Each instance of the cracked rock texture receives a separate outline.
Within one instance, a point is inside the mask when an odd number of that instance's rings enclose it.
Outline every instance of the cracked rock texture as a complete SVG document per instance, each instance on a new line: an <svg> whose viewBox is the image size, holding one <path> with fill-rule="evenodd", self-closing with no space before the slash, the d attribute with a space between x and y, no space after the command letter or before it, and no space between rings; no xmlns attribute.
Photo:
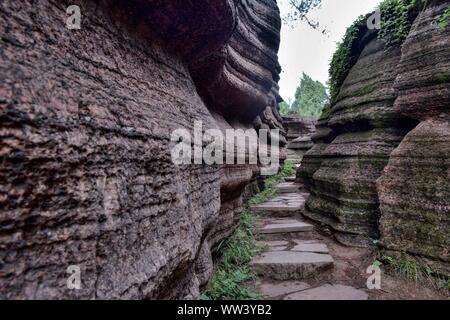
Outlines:
<svg viewBox="0 0 450 320"><path fill-rule="evenodd" d="M244 199L254 191L259 170L257 165L210 166L206 165L174 165L171 158L171 131L181 128L192 130L196 119L203 121L203 129L252 128L283 128L277 108L279 66L277 60L280 20L275 0L201 0L171 1L167 0L99 1L6 0L0 2L1 81L0 96L0 299L45 299L75 298L90 299L151 299L196 298L207 283L212 271L211 247L232 232L237 223ZM65 28L66 8L72 4L80 5L82 17L80 31ZM81 273L81 290L69 290L67 267L79 265Z"/></svg>

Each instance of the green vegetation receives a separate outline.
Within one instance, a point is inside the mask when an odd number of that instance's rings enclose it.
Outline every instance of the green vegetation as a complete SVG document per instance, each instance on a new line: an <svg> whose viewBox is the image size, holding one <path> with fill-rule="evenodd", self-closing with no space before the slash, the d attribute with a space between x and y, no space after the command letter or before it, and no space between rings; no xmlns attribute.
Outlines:
<svg viewBox="0 0 450 320"><path fill-rule="evenodd" d="M295 95L295 99L290 109L302 116L309 116L318 117L321 113L324 107L328 100L328 96L326 88L320 81L315 81L310 77L303 72L299 87L297 89Z"/></svg>
<svg viewBox="0 0 450 320"><path fill-rule="evenodd" d="M438 22L439 26L441 29L445 29L447 26L450 19L450 6L443 15L438 18Z"/></svg>
<svg viewBox="0 0 450 320"><path fill-rule="evenodd" d="M250 206L256 205L264 202L268 200L274 196L276 192L274 186L282 181L284 177L295 175L296 170L294 162L290 161L285 161L284 165L279 174L266 178L264 182L265 186L264 190L257 194L251 199L249 201Z"/></svg>
<svg viewBox="0 0 450 320"><path fill-rule="evenodd" d="M295 113L301 116L319 117L324 107L328 100L328 96L326 87L320 82L314 80L309 76L307 74L303 73L298 87L295 94L295 99L291 106L284 102L283 106L280 103L280 112L284 115L291 112Z"/></svg>
<svg viewBox="0 0 450 320"><path fill-rule="evenodd" d="M380 267L384 265L385 271L407 281L412 281L418 283L427 283L438 289L450 290L450 278L439 274L428 265L423 262L418 260L412 256L404 253L395 257L387 255L381 252L378 252L378 256L372 265Z"/></svg>
<svg viewBox="0 0 450 320"><path fill-rule="evenodd" d="M381 28L378 33L378 38L383 40L387 49L397 45L401 45L406 38L410 30L413 18L418 12L424 0L384 0L379 7L381 15ZM364 16L360 16L347 30L342 42L338 44L337 50L334 54L329 68L330 80L329 79L330 95L333 102L336 98L340 88L348 74L358 57L360 52L357 52L354 43L365 29L367 20L371 14Z"/></svg>
<svg viewBox="0 0 450 320"><path fill-rule="evenodd" d="M329 82L330 92L331 99L334 100L337 96L339 92L340 87L344 81L354 63L354 58L352 54L352 50L353 42L356 40L361 28L365 24L367 17L361 15L347 30L342 42L338 44L336 52L334 54L330 64L329 73L330 78Z"/></svg>
<svg viewBox="0 0 450 320"><path fill-rule="evenodd" d="M208 288L202 297L207 300L249 300L261 298L259 294L246 287L246 282L253 280L256 276L249 266L250 262L253 257L260 253L261 249L257 243L257 238L255 234L255 219L250 210L250 206L264 202L271 198L275 193L274 185L280 182L285 177L295 174L295 165L291 162L286 162L281 171L277 175L269 177L265 181L265 189L253 197L248 203L241 215L241 219L238 227L233 235L228 239L221 242L215 249L215 254L218 258L215 261L215 270Z"/></svg>
<svg viewBox="0 0 450 320"><path fill-rule="evenodd" d="M411 28L414 12L418 12L418 8L422 1L420 0L385 0L380 4L381 18L381 29L379 32L378 37L383 40L388 48L397 45L401 45L406 38Z"/></svg>
<svg viewBox="0 0 450 320"><path fill-rule="evenodd" d="M249 300L259 299L260 297L257 293L252 291L245 286L245 282L253 280L256 276L249 266L251 259L259 253L260 249L257 243L255 235L255 221L253 216L247 207L242 213L240 223L232 237L220 243L215 252L219 257L215 262L216 269L212 277L210 285L206 292L204 293L203 298L209 300L219 300L223 299L242 300Z"/></svg>
<svg viewBox="0 0 450 320"><path fill-rule="evenodd" d="M283 101L279 104L279 110L281 115L287 115L290 111L290 106L287 102Z"/></svg>

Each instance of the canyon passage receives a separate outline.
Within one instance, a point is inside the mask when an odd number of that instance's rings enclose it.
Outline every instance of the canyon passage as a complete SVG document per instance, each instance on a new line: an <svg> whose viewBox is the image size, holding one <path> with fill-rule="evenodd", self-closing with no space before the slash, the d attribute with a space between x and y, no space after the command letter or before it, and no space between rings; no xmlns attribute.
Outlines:
<svg viewBox="0 0 450 320"><path fill-rule="evenodd" d="M330 62L330 82L320 85L304 74L303 83L315 88L314 95L299 89L297 102L287 103L280 94L279 82L282 70L278 56L283 18L276 0L229 0L29 1L0 1L0 72L0 299L218 299L269 299L292 300L331 299L449 299L450 197L450 30L449 0L380 1L381 22L379 29L367 27L375 12L367 12L349 27ZM270 134L257 141L267 157L256 156L256 162L236 160L250 158L251 145L224 147L222 163L173 162L172 152L179 141L172 136L179 129L194 136L197 121L202 123L202 134L212 129L226 136L227 130ZM382 268L381 290L368 289L369 267ZM182 314L200 313L207 318L212 310L187 308ZM192 151L187 158L195 157L195 141L187 139L182 146ZM79 7L80 26L73 11L66 11L69 6ZM311 101L318 101L320 109L308 109ZM199 143L205 148L210 140Z"/></svg>

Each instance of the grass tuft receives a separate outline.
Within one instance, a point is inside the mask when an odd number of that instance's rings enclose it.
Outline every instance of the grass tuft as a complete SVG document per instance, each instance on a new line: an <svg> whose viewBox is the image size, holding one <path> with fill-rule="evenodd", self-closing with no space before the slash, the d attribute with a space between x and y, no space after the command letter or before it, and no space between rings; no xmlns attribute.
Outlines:
<svg viewBox="0 0 450 320"><path fill-rule="evenodd" d="M445 277L435 271L428 265L407 254L401 254L395 257L390 256L379 252L378 256L373 265L382 266L384 267L385 271L404 280L422 284L427 283L433 287L440 290L442 289L450 292L450 277Z"/></svg>

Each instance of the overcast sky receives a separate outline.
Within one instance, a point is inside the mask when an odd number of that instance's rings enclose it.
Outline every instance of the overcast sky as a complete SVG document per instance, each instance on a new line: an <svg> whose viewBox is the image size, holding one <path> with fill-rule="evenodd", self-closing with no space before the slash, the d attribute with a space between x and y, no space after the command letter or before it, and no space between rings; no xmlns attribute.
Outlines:
<svg viewBox="0 0 450 320"><path fill-rule="evenodd" d="M297 87L299 83L302 72L310 75L314 80L318 80L325 84L328 79L328 67L332 56L336 49L337 42L341 41L347 28L356 20L359 15L368 13L374 10L381 0L322 0L322 6L311 14L319 23L330 32L327 36L323 35L318 31L314 30L304 23L300 22L290 25L283 24L281 34L281 42L279 54L279 58L282 69L280 84L280 88L281 96L287 101L293 98ZM289 0L277 0L283 17L290 9Z"/></svg>

